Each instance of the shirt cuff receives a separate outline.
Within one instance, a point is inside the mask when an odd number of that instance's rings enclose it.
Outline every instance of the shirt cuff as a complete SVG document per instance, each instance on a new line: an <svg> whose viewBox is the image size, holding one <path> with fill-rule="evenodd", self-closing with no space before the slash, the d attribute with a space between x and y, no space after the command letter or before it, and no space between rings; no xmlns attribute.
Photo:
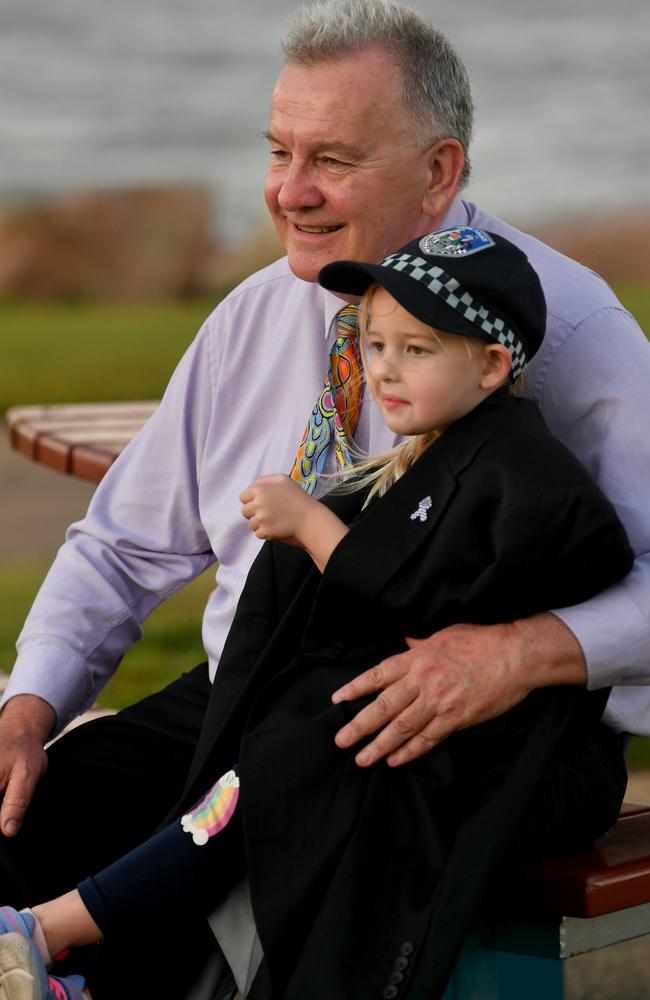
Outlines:
<svg viewBox="0 0 650 1000"><path fill-rule="evenodd" d="M588 677L587 686L590 690L619 685L650 685L649 625L641 611L622 586L616 586L579 605L552 611L573 633L582 648L586 661Z"/></svg>
<svg viewBox="0 0 650 1000"><path fill-rule="evenodd" d="M91 706L94 700L94 689L88 677L85 661L71 656L69 652L49 645L32 643L18 655L0 704L0 709L13 697L24 694L35 695L43 699L54 709L57 719L51 738L58 734L74 718Z"/></svg>

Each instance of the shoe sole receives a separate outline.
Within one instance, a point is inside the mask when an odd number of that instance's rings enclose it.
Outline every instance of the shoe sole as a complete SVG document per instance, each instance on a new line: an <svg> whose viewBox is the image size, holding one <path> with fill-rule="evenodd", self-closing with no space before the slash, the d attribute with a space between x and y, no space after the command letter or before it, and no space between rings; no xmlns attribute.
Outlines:
<svg viewBox="0 0 650 1000"><path fill-rule="evenodd" d="M40 989L29 940L17 933L0 934L0 1000L40 1000Z"/></svg>

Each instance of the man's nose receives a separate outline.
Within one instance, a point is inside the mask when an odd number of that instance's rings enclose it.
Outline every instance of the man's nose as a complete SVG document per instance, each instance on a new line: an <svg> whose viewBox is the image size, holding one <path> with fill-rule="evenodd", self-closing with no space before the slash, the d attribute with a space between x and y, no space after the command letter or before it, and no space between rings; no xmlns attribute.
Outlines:
<svg viewBox="0 0 650 1000"><path fill-rule="evenodd" d="M313 208L318 207L325 201L316 183L308 164L302 163L294 159L289 166L282 179L277 196L278 204L284 212L296 212L304 208Z"/></svg>

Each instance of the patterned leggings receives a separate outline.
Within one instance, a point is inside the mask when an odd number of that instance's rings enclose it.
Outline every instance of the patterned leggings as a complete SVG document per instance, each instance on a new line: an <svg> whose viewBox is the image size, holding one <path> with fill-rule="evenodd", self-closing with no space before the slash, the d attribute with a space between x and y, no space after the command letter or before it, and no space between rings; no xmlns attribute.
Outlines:
<svg viewBox="0 0 650 1000"><path fill-rule="evenodd" d="M105 937L126 933L140 922L175 919L188 907L195 914L198 908L208 914L242 877L245 867L241 821L237 807L239 795L239 778L235 767L223 775L189 813L171 824L98 874L84 880L77 887L85 905Z"/></svg>

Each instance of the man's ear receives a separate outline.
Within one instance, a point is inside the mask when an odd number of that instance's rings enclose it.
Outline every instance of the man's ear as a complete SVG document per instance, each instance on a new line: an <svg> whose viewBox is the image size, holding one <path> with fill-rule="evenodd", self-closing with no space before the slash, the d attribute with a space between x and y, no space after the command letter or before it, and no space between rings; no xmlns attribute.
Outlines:
<svg viewBox="0 0 650 1000"><path fill-rule="evenodd" d="M435 143L429 150L429 166L430 176L429 185L423 199L423 212L434 220L433 224L437 225L447 212L456 194L464 164L464 153L458 140L451 138L444 138Z"/></svg>
<svg viewBox="0 0 650 1000"><path fill-rule="evenodd" d="M510 353L504 345L493 343L486 343L483 349L483 361L480 385L482 389L491 390L496 388L508 379L512 365L512 359Z"/></svg>

